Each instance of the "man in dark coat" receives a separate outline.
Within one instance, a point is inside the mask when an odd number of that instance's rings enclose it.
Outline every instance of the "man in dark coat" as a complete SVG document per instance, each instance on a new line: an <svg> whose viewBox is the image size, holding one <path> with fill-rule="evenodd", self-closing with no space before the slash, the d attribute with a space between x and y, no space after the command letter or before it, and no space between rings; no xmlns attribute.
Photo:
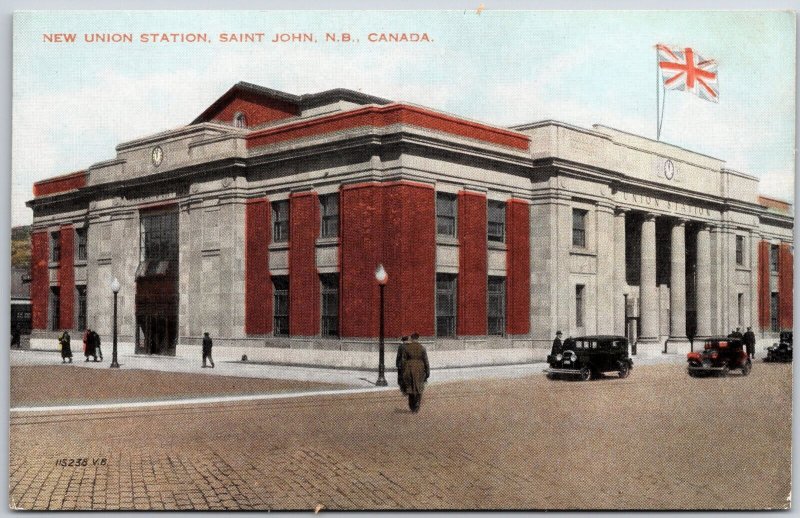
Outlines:
<svg viewBox="0 0 800 518"><path fill-rule="evenodd" d="M430 367L425 347L418 342L419 336L416 332L411 335L411 342L406 345L401 355L401 360L403 367L403 383L405 387L405 391L408 396L409 406L412 412L416 414L419 410L424 386L430 375Z"/></svg>
<svg viewBox="0 0 800 518"><path fill-rule="evenodd" d="M21 342L20 331L19 326L16 326L12 334L11 344L11 348L20 348L21 346Z"/></svg>
<svg viewBox="0 0 800 518"><path fill-rule="evenodd" d="M741 332L740 327L737 327L736 330L731 333L731 337L733 338L737 338L741 339L743 338L743 334Z"/></svg>
<svg viewBox="0 0 800 518"><path fill-rule="evenodd" d="M755 352L755 348L756 340L755 335L750 326L748 326L746 331L743 336L744 341L748 355L752 359L754 359Z"/></svg>
<svg viewBox="0 0 800 518"><path fill-rule="evenodd" d="M398 384L402 393L405 395L405 386L403 382L403 366L402 362L403 354L406 348L409 337L404 335L401 339L401 343L398 348L396 359L397 376Z"/></svg>
<svg viewBox="0 0 800 518"><path fill-rule="evenodd" d="M211 355L213 343L210 337L208 332L205 332L202 343L203 363L202 367L207 368L206 361L207 358L210 363L210 367L214 369L214 362Z"/></svg>
<svg viewBox="0 0 800 518"><path fill-rule="evenodd" d="M85 361L88 362L89 360L89 356L93 356L93 361L97 362L97 352L95 347L95 343L93 337L93 331L87 328L84 334L83 341L84 345L84 349Z"/></svg>
<svg viewBox="0 0 800 518"><path fill-rule="evenodd" d="M561 339L562 333L559 329L556 334L556 337L553 342L551 351L551 355L555 355L561 353L563 350L563 344Z"/></svg>
<svg viewBox="0 0 800 518"><path fill-rule="evenodd" d="M101 347L101 340L99 334L94 330L92 329L90 337L95 356L95 361L102 361L103 357ZM99 360L97 359L99 355Z"/></svg>
<svg viewBox="0 0 800 518"><path fill-rule="evenodd" d="M61 347L61 351L62 363L66 363L66 359L69 359L69 363L72 363L72 355L70 341L70 336L68 331L64 330L60 336L58 340Z"/></svg>

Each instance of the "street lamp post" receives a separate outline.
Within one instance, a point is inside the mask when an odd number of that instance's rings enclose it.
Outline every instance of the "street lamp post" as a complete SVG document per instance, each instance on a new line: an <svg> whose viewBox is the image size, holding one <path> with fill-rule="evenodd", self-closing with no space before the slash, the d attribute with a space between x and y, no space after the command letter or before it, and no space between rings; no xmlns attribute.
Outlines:
<svg viewBox="0 0 800 518"><path fill-rule="evenodd" d="M378 378L376 382L376 386L387 386L387 382L385 376L385 360L384 337L384 289L388 279L388 275L382 264L379 264L375 272L375 277L379 285L380 296L379 341L379 357Z"/></svg>
<svg viewBox="0 0 800 518"><path fill-rule="evenodd" d="M117 297L121 286L116 276L111 283L111 289L114 295L113 322L113 343L111 368L119 368L117 356L117 344L118 340L117 331Z"/></svg>

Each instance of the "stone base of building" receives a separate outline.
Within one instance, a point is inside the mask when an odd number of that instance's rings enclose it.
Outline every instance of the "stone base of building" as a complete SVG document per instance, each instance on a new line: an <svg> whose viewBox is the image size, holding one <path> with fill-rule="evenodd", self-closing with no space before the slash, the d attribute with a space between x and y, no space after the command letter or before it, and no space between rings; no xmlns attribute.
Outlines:
<svg viewBox="0 0 800 518"><path fill-rule="evenodd" d="M666 354L676 354L683 355L691 351L691 344L688 338L682 337L676 338L668 338L665 343Z"/></svg>
<svg viewBox="0 0 800 518"><path fill-rule="evenodd" d="M656 357L663 354L664 346L664 341L658 338L650 339L639 339L635 344L636 356L641 358Z"/></svg>

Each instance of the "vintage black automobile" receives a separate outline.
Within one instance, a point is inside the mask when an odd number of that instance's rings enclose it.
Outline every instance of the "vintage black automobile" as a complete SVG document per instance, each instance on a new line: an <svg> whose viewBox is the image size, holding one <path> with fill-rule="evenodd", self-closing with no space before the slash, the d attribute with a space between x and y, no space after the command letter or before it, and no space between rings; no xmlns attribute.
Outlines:
<svg viewBox="0 0 800 518"><path fill-rule="evenodd" d="M704 351L691 352L687 354L688 370L689 375L693 377L697 376L715 374L726 376L733 370L741 369L743 375L748 375L752 368L752 363L746 352L744 343L741 338L725 337L712 337L704 341Z"/></svg>
<svg viewBox="0 0 800 518"><path fill-rule="evenodd" d="M772 345L767 348L767 354L764 360L766 362L792 362L793 356L793 332L784 330L780 334L779 342Z"/></svg>
<svg viewBox="0 0 800 518"><path fill-rule="evenodd" d="M620 336L604 335L568 338L564 343L562 352L548 355L547 360L549 368L544 371L549 379L555 379L561 377L576 377L584 381L594 378L599 378L603 373L612 371L617 372L620 378L626 378L630 373L633 367L633 362L629 355L627 338Z"/></svg>

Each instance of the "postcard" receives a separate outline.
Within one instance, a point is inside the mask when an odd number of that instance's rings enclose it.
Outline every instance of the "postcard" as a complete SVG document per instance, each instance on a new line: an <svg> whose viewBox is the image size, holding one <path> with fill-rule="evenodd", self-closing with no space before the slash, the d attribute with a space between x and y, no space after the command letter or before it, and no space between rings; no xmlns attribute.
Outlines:
<svg viewBox="0 0 800 518"><path fill-rule="evenodd" d="M13 66L9 505L12 510L255 510L259 511L522 510L765 510L791 507L791 448L795 98L795 13L769 11L504 11L481 7L452 11L19 11L14 14Z"/></svg>

